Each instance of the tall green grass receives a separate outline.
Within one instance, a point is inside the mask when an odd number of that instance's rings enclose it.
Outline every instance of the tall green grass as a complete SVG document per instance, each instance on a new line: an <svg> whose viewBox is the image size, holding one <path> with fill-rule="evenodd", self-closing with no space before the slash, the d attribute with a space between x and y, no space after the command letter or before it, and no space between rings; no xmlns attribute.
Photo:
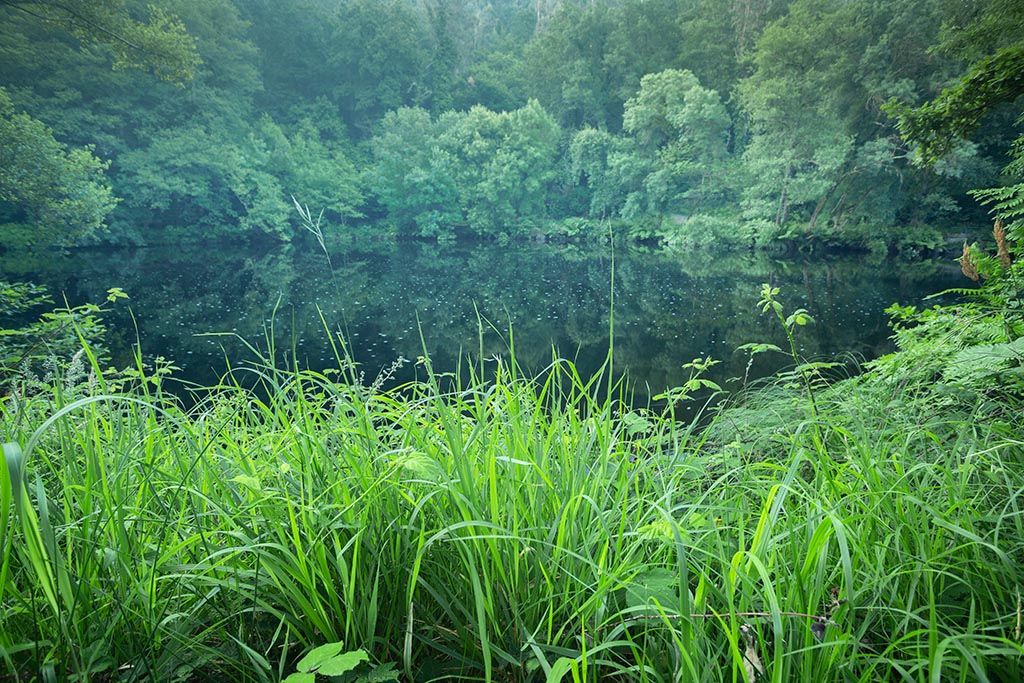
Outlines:
<svg viewBox="0 0 1024 683"><path fill-rule="evenodd" d="M274 364L274 353L231 372L187 411L145 381L118 391L55 384L49 393L7 396L0 404L0 432L6 460L0 479L0 651L10 680L279 680L311 647L339 641L399 667L406 680L569 681L1014 681L1021 677L1024 479L1020 417L1003 415L997 427L982 410L930 415L925 401L893 411L868 383L818 393L814 404L784 388L747 397L698 427L625 405L560 359L538 378L523 377L512 356L483 380L483 367L458 377L439 377L422 358L421 381L390 392L359 385L340 347L338 373L317 373Z"/></svg>

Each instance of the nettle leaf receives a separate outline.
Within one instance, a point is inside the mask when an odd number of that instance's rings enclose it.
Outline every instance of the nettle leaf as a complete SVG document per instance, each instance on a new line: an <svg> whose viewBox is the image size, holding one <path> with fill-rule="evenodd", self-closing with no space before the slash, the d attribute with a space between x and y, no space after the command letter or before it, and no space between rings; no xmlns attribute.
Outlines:
<svg viewBox="0 0 1024 683"><path fill-rule="evenodd" d="M240 474L231 479L232 482L238 483L255 493L260 493L262 490L261 482L258 478L248 475Z"/></svg>
<svg viewBox="0 0 1024 683"><path fill-rule="evenodd" d="M785 322L787 327L792 327L793 325L804 326L815 322L813 319L805 309L798 309L788 316Z"/></svg>
<svg viewBox="0 0 1024 683"><path fill-rule="evenodd" d="M399 672L395 670L395 665L392 661L375 667L366 674L359 676L354 683L384 683L388 681L397 681L399 678Z"/></svg>
<svg viewBox="0 0 1024 683"><path fill-rule="evenodd" d="M684 382L684 388L688 391L696 391L702 388L710 389L716 391L721 391L721 387L713 381L701 378L694 378Z"/></svg>
<svg viewBox="0 0 1024 683"><path fill-rule="evenodd" d="M620 419L629 436L635 436L653 429L653 424L641 415L635 412L627 412L622 415Z"/></svg>
<svg viewBox="0 0 1024 683"><path fill-rule="evenodd" d="M664 568L655 568L638 575L626 589L626 602L630 608L645 607L655 602L663 608L676 604L678 600L677 590L679 583L677 572Z"/></svg>
<svg viewBox="0 0 1024 683"><path fill-rule="evenodd" d="M317 669L317 673L327 676L338 676L350 671L369 659L368 654L362 649L357 650L337 655L323 662Z"/></svg>
<svg viewBox="0 0 1024 683"><path fill-rule="evenodd" d="M343 642L339 641L338 642L326 644L315 648L300 660L297 665L297 669L301 672L311 672L316 670L325 662L340 653L343 649Z"/></svg>
<svg viewBox="0 0 1024 683"><path fill-rule="evenodd" d="M413 451L401 454L395 461L395 464L402 469L416 476L429 481L436 482L441 482L444 478L444 471L438 462L425 453L417 451Z"/></svg>
<svg viewBox="0 0 1024 683"><path fill-rule="evenodd" d="M781 348L773 344L763 343L749 343L737 347L737 351L748 351L751 356L770 351L778 352L782 352Z"/></svg>

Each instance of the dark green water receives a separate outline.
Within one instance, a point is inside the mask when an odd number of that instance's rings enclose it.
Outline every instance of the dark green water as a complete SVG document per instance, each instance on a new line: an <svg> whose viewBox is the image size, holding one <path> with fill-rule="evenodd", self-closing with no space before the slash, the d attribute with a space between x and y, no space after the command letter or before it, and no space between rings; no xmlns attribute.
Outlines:
<svg viewBox="0 0 1024 683"><path fill-rule="evenodd" d="M238 367L253 358L242 342L229 336L198 336L221 332L238 334L264 351L270 323L278 350L315 369L337 366L318 309L333 330L341 330L368 383L401 356L413 360L422 355L421 334L437 371L455 370L460 358L479 358L478 313L485 321L483 356L509 356L509 326L514 334L516 359L529 372L540 372L551 360L553 351L576 362L583 376L599 368L608 350L612 262L608 250L535 245L367 243L332 250L333 272L323 253L311 247L222 251L216 248L77 252L62 258L4 263L5 278L42 282L74 304L102 300L108 287L121 287L132 297L107 315L115 364L126 365L136 334L128 308L135 316L144 356L165 356L181 368L176 377L203 385L214 384L229 363ZM722 361L711 375L719 383L744 374L748 358L736 348L748 342L784 343L777 321L760 314L756 305L762 281L778 285L786 308L807 307L817 322L797 332L801 353L812 359L831 359L849 353L866 360L889 350L889 331L883 309L892 303L917 304L934 291L966 284L952 262L878 262L859 257L784 261L748 255L678 254L621 250L615 254L614 299L615 367L627 371L639 403L689 377L682 363L709 355ZM790 362L784 356L758 356L751 376L765 375ZM399 371L392 383L413 378L417 371L412 361Z"/></svg>

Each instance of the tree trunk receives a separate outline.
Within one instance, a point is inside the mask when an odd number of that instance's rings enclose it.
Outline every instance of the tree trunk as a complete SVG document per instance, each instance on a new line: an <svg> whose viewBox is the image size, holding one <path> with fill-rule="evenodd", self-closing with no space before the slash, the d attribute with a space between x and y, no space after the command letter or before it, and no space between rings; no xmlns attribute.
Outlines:
<svg viewBox="0 0 1024 683"><path fill-rule="evenodd" d="M775 227L778 228L784 223L788 214L787 192L787 188L784 186L780 196L779 204L776 215L775 223Z"/></svg>
<svg viewBox="0 0 1024 683"><path fill-rule="evenodd" d="M828 197L827 192L818 202L810 218L806 230L807 235L812 234L814 227Z"/></svg>

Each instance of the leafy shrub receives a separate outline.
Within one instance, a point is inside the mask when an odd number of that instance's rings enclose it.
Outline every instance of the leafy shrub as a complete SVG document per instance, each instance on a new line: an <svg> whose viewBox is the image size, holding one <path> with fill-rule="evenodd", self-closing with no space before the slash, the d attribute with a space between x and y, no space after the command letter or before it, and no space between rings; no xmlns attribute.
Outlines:
<svg viewBox="0 0 1024 683"><path fill-rule="evenodd" d="M44 288L30 283L13 283L0 281L0 321L6 329L0 330L0 386L18 379L46 384L59 378L62 382L73 383L82 379L88 371L89 359L83 359L86 350L101 360L105 355L103 340L105 328L102 322L103 307L90 303L72 307L68 304L42 313L34 320L31 312L54 303ZM107 304L128 296L117 287L108 290Z"/></svg>

